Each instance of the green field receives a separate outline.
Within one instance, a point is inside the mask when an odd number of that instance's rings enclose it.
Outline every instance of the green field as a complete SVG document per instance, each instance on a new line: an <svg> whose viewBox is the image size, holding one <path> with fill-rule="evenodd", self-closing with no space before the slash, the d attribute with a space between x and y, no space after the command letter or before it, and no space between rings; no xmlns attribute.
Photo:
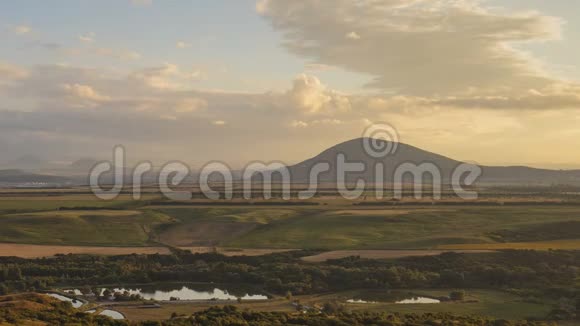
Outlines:
<svg viewBox="0 0 580 326"><path fill-rule="evenodd" d="M580 238L580 206L454 206L366 207L345 204L310 206L171 206L143 206L146 202L133 202L125 198L114 202L99 201L86 196L67 196L51 198L17 198L0 200L0 242L33 244L66 245L142 246L162 243L178 247L215 246L230 248L294 249L458 249L515 248L558 249L560 245L567 249L577 249Z"/></svg>
<svg viewBox="0 0 580 326"><path fill-rule="evenodd" d="M5 214L0 217L0 242L32 244L65 245L124 246L141 246L150 245L153 239L152 230L161 224L170 222L170 218L159 213L148 211L112 210L78 211L51 211L28 213Z"/></svg>
<svg viewBox="0 0 580 326"><path fill-rule="evenodd" d="M399 312L400 313L428 313L447 312L459 314L469 314L490 316L503 319L514 319L541 318L545 317L552 308L552 304L547 302L537 303L538 300L528 299L527 300L519 296L504 292L494 290L474 289L467 289L464 302L443 302L436 304L400 304L384 303L364 304L348 304L348 308L352 310ZM443 290L412 290L406 291L414 295L432 297L447 296L452 289L445 289Z"/></svg>
<svg viewBox="0 0 580 326"><path fill-rule="evenodd" d="M283 208L278 209L266 208L176 208L159 209L157 210L182 222L163 230L161 234L169 241L183 245L195 239L196 230L211 228L224 230L219 246L247 248L303 248L326 249L429 249L444 245L502 243L499 234L516 232L521 229L528 230L551 229L550 240L568 239L570 235L568 229L562 229L560 234L550 227L552 224L571 223L580 223L580 207L551 207L531 206L529 207L463 207L375 209L331 208ZM546 235L537 232L538 239L546 241ZM533 233L528 233L527 238L533 238Z"/></svg>

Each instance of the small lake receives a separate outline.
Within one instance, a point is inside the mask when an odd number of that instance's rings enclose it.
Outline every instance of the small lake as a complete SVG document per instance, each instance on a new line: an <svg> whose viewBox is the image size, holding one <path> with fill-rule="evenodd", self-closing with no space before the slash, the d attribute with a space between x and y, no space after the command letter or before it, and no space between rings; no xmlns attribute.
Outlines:
<svg viewBox="0 0 580 326"><path fill-rule="evenodd" d="M347 303L354 304L371 304L382 303L405 304L436 304L441 302L440 300L433 298L422 296L418 294L408 293L398 291L388 292L372 291L360 293L352 299L346 300Z"/></svg>
<svg viewBox="0 0 580 326"><path fill-rule="evenodd" d="M121 320L125 319L124 316L124 315L117 311L106 309L99 313L99 315L102 315L110 317L115 320Z"/></svg>
<svg viewBox="0 0 580 326"><path fill-rule="evenodd" d="M84 305L84 302L79 300L67 297L59 294L53 293L48 293L47 295L49 296L57 299L64 302L71 302L71 303L74 308L78 308Z"/></svg>
<svg viewBox="0 0 580 326"><path fill-rule="evenodd" d="M136 288L116 288L110 289L110 291L117 292L127 292L130 294L137 294L147 300L166 301L170 301L172 297L181 300L236 300L240 298L243 300L268 300L267 295L255 294L248 292L240 292L239 290L234 293L219 288L199 289L188 285L186 286L181 286L173 289L169 288L142 287Z"/></svg>
<svg viewBox="0 0 580 326"><path fill-rule="evenodd" d="M414 298L405 299L394 302L397 304L433 304L440 303L441 301L437 299L430 298L424 297L412 297Z"/></svg>
<svg viewBox="0 0 580 326"><path fill-rule="evenodd" d="M351 299L347 300L347 303L360 304L369 304L378 303L373 301L369 301L358 299Z"/></svg>

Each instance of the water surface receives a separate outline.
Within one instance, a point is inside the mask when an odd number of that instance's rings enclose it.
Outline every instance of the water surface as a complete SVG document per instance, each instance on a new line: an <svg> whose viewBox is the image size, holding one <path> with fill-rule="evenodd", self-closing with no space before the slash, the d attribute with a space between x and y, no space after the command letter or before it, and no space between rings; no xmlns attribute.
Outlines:
<svg viewBox="0 0 580 326"><path fill-rule="evenodd" d="M118 292L122 293L127 292L130 294L137 294L147 300L166 301L170 301L172 298L180 300L236 300L239 298L243 300L266 300L269 298L265 295L259 294L253 294L246 292L239 292L235 294L231 293L227 290L223 290L215 287L203 290L199 289L194 289L189 286L181 286L173 289L167 288L144 287L136 288L115 288L110 290L114 292Z"/></svg>
<svg viewBox="0 0 580 326"><path fill-rule="evenodd" d="M53 293L49 293L48 296L52 297L64 302L71 302L71 303L74 308L78 308L85 304L84 303L84 302L79 300L67 297L59 294Z"/></svg>

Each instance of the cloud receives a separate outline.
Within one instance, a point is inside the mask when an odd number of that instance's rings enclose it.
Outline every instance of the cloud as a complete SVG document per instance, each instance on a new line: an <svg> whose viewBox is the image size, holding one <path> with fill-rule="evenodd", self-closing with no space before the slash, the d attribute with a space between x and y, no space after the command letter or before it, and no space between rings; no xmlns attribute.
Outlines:
<svg viewBox="0 0 580 326"><path fill-rule="evenodd" d="M290 125L291 127L296 128L304 128L308 127L308 123L300 120L295 120L290 123Z"/></svg>
<svg viewBox="0 0 580 326"><path fill-rule="evenodd" d="M543 88L555 81L545 70L539 60L515 47L516 43L539 42L560 39L562 20L536 12L510 12L497 8L486 8L478 1L465 0L461 1L441 0L428 1L412 0L387 0L365 1L335 0L331 6L327 1L309 0L299 1L270 0L257 2L256 8L283 36L283 46L293 53L308 60L368 75L370 80L366 86L400 94L425 95L442 95L459 94L475 89L481 89L507 92Z"/></svg>
<svg viewBox="0 0 580 326"><path fill-rule="evenodd" d="M353 40L359 40L361 38L360 35L353 31L348 33L344 36L348 39Z"/></svg>
<svg viewBox="0 0 580 326"><path fill-rule="evenodd" d="M12 30L15 34L20 35L28 34L32 32L33 31L31 27L26 25L20 25L16 26L13 26Z"/></svg>
<svg viewBox="0 0 580 326"><path fill-rule="evenodd" d="M387 121L397 128L404 142L460 159L476 159L487 150L489 160L499 157L517 162L517 156L527 153L534 146L549 146L548 139L558 144L562 141L571 148L580 144L573 135L580 120L580 112L572 110L577 100L571 96L579 89L566 84L501 98L494 95L466 96L430 96L371 94L345 94L331 88L313 75L298 75L286 90L261 93L214 92L197 89L187 79L190 72L174 64L167 63L159 66L144 68L120 76L119 72L62 65L45 65L23 68L8 64L0 65L0 79L11 81L1 87L3 102L0 108L0 139L14 139L9 143L3 142L2 148L4 155L19 155L32 152L60 159L64 155L109 157L111 148L120 142L127 147L132 159L162 159L201 160L216 159L232 162L278 159L290 162L315 155L321 150L336 143L361 136L365 126L374 121ZM557 157L563 160L571 160L572 154ZM532 161L542 156L539 150L538 156L527 158ZM155 157L151 157L151 147L156 148ZM176 87L165 87L169 83ZM502 148L512 148L511 152Z"/></svg>
<svg viewBox="0 0 580 326"><path fill-rule="evenodd" d="M93 43L94 41L95 33L91 33L93 32L83 35L79 35L79 40L84 43Z"/></svg>
<svg viewBox="0 0 580 326"><path fill-rule="evenodd" d="M93 53L100 56L116 58L117 59L130 61L137 60L141 59L141 54L135 51L121 49L121 50L103 47L100 47L92 49Z"/></svg>
<svg viewBox="0 0 580 326"><path fill-rule="evenodd" d="M187 43L183 41L178 41L176 44L176 48L181 49L183 49L191 47L191 44Z"/></svg>
<svg viewBox="0 0 580 326"><path fill-rule="evenodd" d="M507 110L551 110L574 109L580 109L580 89L577 88L575 91L571 90L558 91L550 90L540 91L532 90L526 94L510 96L481 96L459 97L454 97L436 100L432 100L430 104L470 109L484 109Z"/></svg>
<svg viewBox="0 0 580 326"><path fill-rule="evenodd" d="M174 64L169 63L165 63L161 66L148 68L132 73L131 78L145 84L150 87L158 89L182 89L189 85L191 82L199 80L205 77L202 72L197 70L183 71L181 68Z"/></svg>
<svg viewBox="0 0 580 326"><path fill-rule="evenodd" d="M334 70L337 68L335 67L323 64L317 63L310 63L305 65L305 70L309 72L318 72Z"/></svg>
<svg viewBox="0 0 580 326"><path fill-rule="evenodd" d="M3 81L7 81L26 78L28 75L28 71L25 69L21 67L0 62L0 83Z"/></svg>
<svg viewBox="0 0 580 326"><path fill-rule="evenodd" d="M110 100L109 97L102 94L97 91L92 87L88 85L78 84L62 84L61 88L65 95L66 103L69 107L84 108L93 108L98 106L99 102L104 102Z"/></svg>
<svg viewBox="0 0 580 326"><path fill-rule="evenodd" d="M294 80L292 89L287 92L287 94L292 103L302 110L304 113L311 114L333 114L337 112L342 112L350 110L350 102L347 96L342 95L337 92L330 89L323 85L317 77L311 75L301 74Z"/></svg>

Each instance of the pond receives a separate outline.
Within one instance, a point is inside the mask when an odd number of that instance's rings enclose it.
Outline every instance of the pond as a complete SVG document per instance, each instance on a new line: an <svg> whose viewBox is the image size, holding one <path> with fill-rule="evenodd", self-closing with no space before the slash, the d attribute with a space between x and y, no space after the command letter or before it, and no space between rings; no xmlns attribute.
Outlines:
<svg viewBox="0 0 580 326"><path fill-rule="evenodd" d="M394 303L399 304L433 304L442 302L440 300L426 297L422 297L418 296L419 297L414 297L397 301Z"/></svg>
<svg viewBox="0 0 580 326"><path fill-rule="evenodd" d="M113 288L108 290L115 292L127 292L130 294L137 294L147 300L165 301L176 300L236 300L239 298L243 300L267 300L269 296L253 293L247 290L240 290L230 291L214 287L201 286L185 285L177 286L159 285L157 286L147 286L132 288ZM104 291L102 289L101 295Z"/></svg>
<svg viewBox="0 0 580 326"><path fill-rule="evenodd" d="M348 303L353 304L372 304L382 302L382 303L405 304L434 304L442 302L439 299L423 296L409 292L393 291L384 292L380 291L367 291L363 292L359 292L355 297L345 301Z"/></svg>
<svg viewBox="0 0 580 326"><path fill-rule="evenodd" d="M117 311L106 309L99 313L99 315L102 315L110 317L115 320L120 320L125 319L124 316L124 315Z"/></svg>
<svg viewBox="0 0 580 326"><path fill-rule="evenodd" d="M53 293L48 293L47 295L49 296L57 299L64 302L71 302L71 303L74 308L78 308L84 305L84 302L79 300L67 297L59 294Z"/></svg>
<svg viewBox="0 0 580 326"><path fill-rule="evenodd" d="M368 304L377 303L373 301L369 301L358 299L351 299L347 300L347 303L360 304Z"/></svg>

